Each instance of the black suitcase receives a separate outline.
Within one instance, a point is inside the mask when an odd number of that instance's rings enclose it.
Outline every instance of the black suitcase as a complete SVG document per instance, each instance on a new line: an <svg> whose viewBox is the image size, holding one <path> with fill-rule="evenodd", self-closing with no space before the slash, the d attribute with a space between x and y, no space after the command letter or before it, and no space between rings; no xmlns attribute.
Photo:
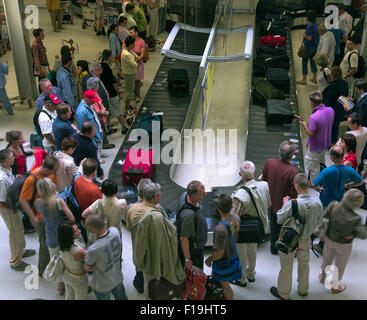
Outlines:
<svg viewBox="0 0 367 320"><path fill-rule="evenodd" d="M292 123L293 119L293 113L291 107L291 105L289 101L283 100L269 99L266 103L266 111L265 115L266 119L266 124L269 125L275 124Z"/></svg>
<svg viewBox="0 0 367 320"><path fill-rule="evenodd" d="M168 85L169 91L177 93L186 92L190 91L189 90L189 80L188 71L185 69L172 69L168 71Z"/></svg>
<svg viewBox="0 0 367 320"><path fill-rule="evenodd" d="M278 68L268 68L266 72L266 78L272 85L278 89L282 90L286 93L290 93L290 80L288 72L286 69Z"/></svg>
<svg viewBox="0 0 367 320"><path fill-rule="evenodd" d="M262 21L261 24L261 34L262 36L267 35L279 35L285 37L287 36L287 33L288 27L286 23L281 21Z"/></svg>
<svg viewBox="0 0 367 320"><path fill-rule="evenodd" d="M225 300L224 294L220 282L217 281L212 278L212 276L208 276L207 278L206 285L206 296L205 294L204 300Z"/></svg>
<svg viewBox="0 0 367 320"><path fill-rule="evenodd" d="M268 55L273 56L287 55L287 52L285 48L283 47L272 47L259 46L256 50L257 55L264 54ZM289 62L289 58L288 56L288 60Z"/></svg>
<svg viewBox="0 0 367 320"><path fill-rule="evenodd" d="M118 199L125 199L127 203L127 205L133 204L137 202L138 202L138 192L136 187L131 185L123 185L122 191L118 192Z"/></svg>

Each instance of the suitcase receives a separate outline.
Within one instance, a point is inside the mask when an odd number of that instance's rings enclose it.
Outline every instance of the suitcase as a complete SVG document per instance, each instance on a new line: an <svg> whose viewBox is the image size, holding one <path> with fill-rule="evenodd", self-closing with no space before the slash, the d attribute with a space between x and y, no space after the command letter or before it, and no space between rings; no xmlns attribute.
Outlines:
<svg viewBox="0 0 367 320"><path fill-rule="evenodd" d="M290 93L290 80L288 72L286 69L278 68L268 68L266 72L266 78L272 85L278 89L282 90L286 93Z"/></svg>
<svg viewBox="0 0 367 320"><path fill-rule="evenodd" d="M129 205L138 202L138 192L136 187L134 186L123 186L122 190L118 192L118 199L122 199L126 200L128 206Z"/></svg>
<svg viewBox="0 0 367 320"><path fill-rule="evenodd" d="M293 113L291 107L291 105L289 101L283 100L269 99L266 103L266 111L265 115L266 119L266 124L269 125L275 124L292 123L293 119Z"/></svg>
<svg viewBox="0 0 367 320"><path fill-rule="evenodd" d="M254 102L261 105L265 105L267 100L270 99L284 99L284 92L274 87L270 82L263 78L258 78L254 80L254 85L253 94Z"/></svg>
<svg viewBox="0 0 367 320"><path fill-rule="evenodd" d="M204 300L225 300L224 293L223 295L223 290L220 283L212 278L212 276L208 276L207 279L205 287L206 287L206 294L204 298Z"/></svg>
<svg viewBox="0 0 367 320"><path fill-rule="evenodd" d="M265 76L266 72L267 69L270 68L274 67L281 68L288 70L289 70L290 66L290 61L288 56L287 55L283 55L275 56L264 54L259 54L256 58L253 65L253 71L256 76Z"/></svg>
<svg viewBox="0 0 367 320"><path fill-rule="evenodd" d="M169 91L178 93L184 92L188 92L189 90L189 80L188 71L184 69L170 69L168 72L168 85Z"/></svg>
<svg viewBox="0 0 367 320"><path fill-rule="evenodd" d="M287 55L287 52L285 48L283 47L258 47L256 50L257 55L264 54L271 56L276 56ZM288 57L288 61L289 61L289 57Z"/></svg>
<svg viewBox="0 0 367 320"><path fill-rule="evenodd" d="M142 116L138 119L138 123L136 129L142 129L146 131L148 133L149 137L149 145L152 145L153 133L153 122L159 122L160 131L159 134L159 142L161 136L163 132L163 114L162 112L158 112L154 113L150 111L146 110L144 110ZM138 141L140 141L139 138Z"/></svg>
<svg viewBox="0 0 367 320"><path fill-rule="evenodd" d="M134 149L130 149L127 154L122 170L122 185L137 185L141 179L146 178L151 179L153 175L155 167L153 163L154 151L152 150L144 150L140 149L138 150Z"/></svg>
<svg viewBox="0 0 367 320"><path fill-rule="evenodd" d="M274 47L285 47L287 42L286 38L281 36L275 35L266 35L268 36L264 36L259 39L259 46Z"/></svg>
<svg viewBox="0 0 367 320"><path fill-rule="evenodd" d="M281 21L262 21L260 27L261 25L261 35L279 35L283 37L286 37L288 29L288 27L286 23Z"/></svg>

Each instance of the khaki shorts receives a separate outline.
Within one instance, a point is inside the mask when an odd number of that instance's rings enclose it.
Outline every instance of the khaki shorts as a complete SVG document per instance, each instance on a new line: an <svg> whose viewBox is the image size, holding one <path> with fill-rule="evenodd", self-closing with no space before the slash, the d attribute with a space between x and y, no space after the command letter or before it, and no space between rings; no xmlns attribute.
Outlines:
<svg viewBox="0 0 367 320"><path fill-rule="evenodd" d="M136 74L124 74L123 76L125 81L125 85L126 91L125 99L132 100L135 98L134 90L135 86L135 84Z"/></svg>
<svg viewBox="0 0 367 320"><path fill-rule="evenodd" d="M119 95L116 95L118 96L109 99L110 105L109 104L109 109L110 115L117 118L123 115L122 108L121 110Z"/></svg>

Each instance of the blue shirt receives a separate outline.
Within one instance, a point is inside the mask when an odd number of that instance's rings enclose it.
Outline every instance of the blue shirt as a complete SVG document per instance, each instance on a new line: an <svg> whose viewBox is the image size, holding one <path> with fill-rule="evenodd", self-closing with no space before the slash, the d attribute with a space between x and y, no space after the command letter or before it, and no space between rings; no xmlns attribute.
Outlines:
<svg viewBox="0 0 367 320"><path fill-rule="evenodd" d="M311 42L305 39L304 40L304 45L307 47L317 47L319 42L320 34L319 36L318 28L319 24L316 22L309 24L306 28L306 35L308 36L312 36Z"/></svg>
<svg viewBox="0 0 367 320"><path fill-rule="evenodd" d="M341 53L340 44L341 40L344 36L344 30L340 29L329 29L334 35L334 36L336 43L335 55L340 55Z"/></svg>
<svg viewBox="0 0 367 320"><path fill-rule="evenodd" d="M5 86L6 82L5 73L7 76L8 72L9 68L8 69L8 64L3 64L5 63L0 62L0 88L6 87Z"/></svg>
<svg viewBox="0 0 367 320"><path fill-rule="evenodd" d="M98 116L94 110L93 107L89 107L84 101L84 98L80 103L78 107L76 113L77 127L80 131L81 130L84 123L85 122L90 122L96 125L96 135L94 138L94 140L96 144L97 145L102 142L102 130L101 125L99 121Z"/></svg>
<svg viewBox="0 0 367 320"><path fill-rule="evenodd" d="M313 182L317 186L321 186L325 189L320 193L320 199L322 203L325 209L331 201L341 201L343 197L345 190L344 185L347 183L352 181L356 183L360 183L362 181L362 177L351 167L344 165L334 165L326 168L319 174Z"/></svg>
<svg viewBox="0 0 367 320"><path fill-rule="evenodd" d="M72 134L76 133L76 130L72 128L72 124L69 120L65 120L67 121L60 119L57 115L57 118L53 121L52 130L56 144L56 149L59 150L61 149L61 145L64 138L71 136Z"/></svg>
<svg viewBox="0 0 367 320"><path fill-rule="evenodd" d="M36 111L40 111L44 105L45 94L43 93L42 92L38 98L37 97L36 104ZM63 97L59 88L55 87L53 87L52 90L52 94L56 95L59 100L61 100L61 102L65 102L64 101Z"/></svg>

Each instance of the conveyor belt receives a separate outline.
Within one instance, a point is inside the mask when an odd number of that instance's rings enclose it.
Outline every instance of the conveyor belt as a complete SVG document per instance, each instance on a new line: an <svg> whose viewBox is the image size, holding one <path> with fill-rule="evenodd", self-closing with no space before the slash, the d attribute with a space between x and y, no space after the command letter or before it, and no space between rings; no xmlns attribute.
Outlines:
<svg viewBox="0 0 367 320"><path fill-rule="evenodd" d="M255 105L251 99L249 110L249 123L246 153L246 158L254 163L256 167L256 177L259 177L262 173L263 167L266 159L279 156L279 146L282 141L289 139L295 139L299 141L298 143L299 147L294 160L299 163L293 165L301 172L303 172L303 156L302 141L300 135L300 129L299 122L296 117L291 124L275 125L267 126L265 122L265 109L263 106ZM287 37L287 44L286 48L290 61L291 66L289 72L291 84L290 90L290 94L286 94L286 100L290 101L292 105L292 109L295 114L299 114L298 109L298 104L296 94L296 84L291 39L290 28L288 28ZM256 28L255 47L255 52L258 45L259 33L259 28ZM256 22L259 24L260 20ZM289 20L288 25L290 26Z"/></svg>

